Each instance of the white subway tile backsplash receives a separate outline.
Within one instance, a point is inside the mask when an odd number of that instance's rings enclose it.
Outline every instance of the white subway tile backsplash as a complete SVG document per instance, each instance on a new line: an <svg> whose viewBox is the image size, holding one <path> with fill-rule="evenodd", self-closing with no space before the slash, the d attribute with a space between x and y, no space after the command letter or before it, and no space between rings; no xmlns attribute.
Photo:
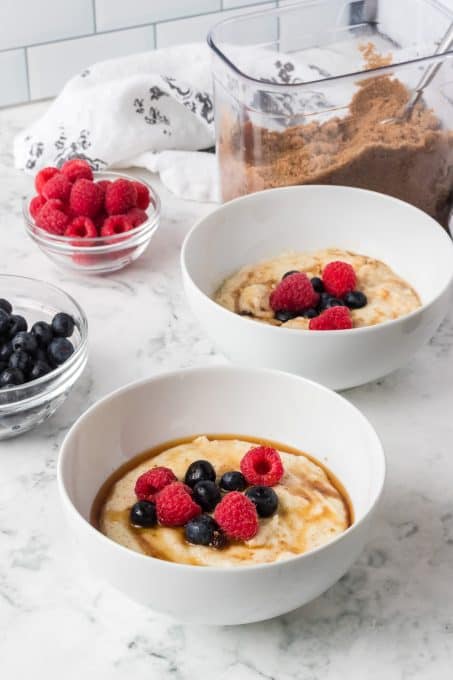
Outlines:
<svg viewBox="0 0 453 680"><path fill-rule="evenodd" d="M37 99L55 96L68 79L94 62L149 50L154 47L154 34L152 25L139 28L130 29L96 35L84 38L33 47L28 50L29 75L31 99Z"/></svg>
<svg viewBox="0 0 453 680"><path fill-rule="evenodd" d="M216 11L221 9L221 0L127 0L127 2L121 2L117 0L95 0L97 31L102 31L155 22Z"/></svg>
<svg viewBox="0 0 453 680"><path fill-rule="evenodd" d="M93 9L92 0L0 0L0 49L14 48L54 40L58 40L91 33L94 31Z"/></svg>
<svg viewBox="0 0 453 680"><path fill-rule="evenodd" d="M223 9L238 8L247 6L251 4L250 11L253 11L253 5L262 4L262 0L223 0Z"/></svg>
<svg viewBox="0 0 453 680"><path fill-rule="evenodd" d="M22 48L16 50L0 52L0 106L4 106L11 105L26 100L28 96L27 74L26 67L25 52Z"/></svg>
<svg viewBox="0 0 453 680"><path fill-rule="evenodd" d="M218 12L195 17L157 24L156 29L156 45L158 48L183 43L206 40L207 35L210 29L218 22L229 17L244 13L246 10L242 9ZM259 42L273 39L273 27L276 22L269 22L269 26L263 25L262 36L254 36L254 40ZM250 11L256 11L259 9L268 9L276 6L276 1L272 2L262 3L253 6Z"/></svg>

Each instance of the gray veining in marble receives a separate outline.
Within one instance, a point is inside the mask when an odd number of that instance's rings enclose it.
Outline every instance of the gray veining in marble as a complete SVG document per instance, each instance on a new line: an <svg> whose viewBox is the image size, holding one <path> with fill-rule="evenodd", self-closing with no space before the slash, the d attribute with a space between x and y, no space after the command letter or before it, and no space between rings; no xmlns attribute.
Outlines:
<svg viewBox="0 0 453 680"><path fill-rule="evenodd" d="M358 562L340 582L308 606L273 621L236 628L209 628L176 625L131 602L90 573L71 541L59 509L55 479L56 453L68 427L95 400L125 383L157 371L222 362L187 310L180 284L178 252L181 241L195 219L211 210L212 206L179 201L162 190L163 225L145 256L129 269L107 278L82 279L54 268L26 237L20 217L20 198L31 189L31 179L12 170L11 143L14 133L35 118L45 103L0 112L0 232L2 236L2 272L30 275L60 284L81 302L90 319L90 357L88 369L73 394L53 419L26 436L0 444L0 674L11 680L34 678L77 680L81 678L145 680L366 680L451 680L453 676L453 407L453 314L445 321L435 337L406 368L381 381L347 392L347 396L370 418L382 438L388 458L388 477L384 496L368 546ZM125 333L125 322L134 319L133 331Z"/></svg>

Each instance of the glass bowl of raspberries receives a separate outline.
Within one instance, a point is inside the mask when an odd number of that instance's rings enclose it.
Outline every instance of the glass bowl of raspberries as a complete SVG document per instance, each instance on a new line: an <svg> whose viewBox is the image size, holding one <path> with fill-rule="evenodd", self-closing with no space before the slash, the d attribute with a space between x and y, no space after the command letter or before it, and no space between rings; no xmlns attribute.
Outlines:
<svg viewBox="0 0 453 680"><path fill-rule="evenodd" d="M159 224L160 214L160 201L158 195L145 180L114 172L93 172L89 164L83 159L70 159L60 167L46 167L40 170L35 177L35 195L24 200L23 212L27 233L43 252L57 264L86 274L102 274L122 269L143 254Z"/></svg>
<svg viewBox="0 0 453 680"><path fill-rule="evenodd" d="M71 389L84 370L87 360L88 326L86 316L76 301L61 289L39 280L18 276L0 275L1 296L0 301L0 440L16 436L31 429L53 415L66 399Z"/></svg>

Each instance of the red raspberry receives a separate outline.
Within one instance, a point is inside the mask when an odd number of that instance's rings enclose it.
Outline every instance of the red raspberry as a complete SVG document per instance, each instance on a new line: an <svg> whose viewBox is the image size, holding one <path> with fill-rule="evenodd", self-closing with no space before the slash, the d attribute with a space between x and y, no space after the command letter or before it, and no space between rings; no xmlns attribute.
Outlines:
<svg viewBox="0 0 453 680"><path fill-rule="evenodd" d="M90 238L94 238L98 236L97 230L93 222L90 218L82 216L78 216L70 222L65 232L65 236L71 237Z"/></svg>
<svg viewBox="0 0 453 680"><path fill-rule="evenodd" d="M343 306L335 306L324 311L318 316L310 319L309 326L309 330L343 330L352 328L352 320L350 312L348 308Z"/></svg>
<svg viewBox="0 0 453 680"><path fill-rule="evenodd" d="M176 481L177 479L172 470L163 466L155 467L141 475L137 480L135 486L135 494L139 500L145 500L149 498L169 484Z"/></svg>
<svg viewBox="0 0 453 680"><path fill-rule="evenodd" d="M137 198L137 191L133 183L126 179L121 178L116 180L109 186L107 188L105 196L105 204L106 210L109 215L117 215L126 213L130 209L136 206Z"/></svg>
<svg viewBox="0 0 453 680"><path fill-rule="evenodd" d="M220 527L229 538L246 541L254 537L257 533L259 529L259 523L256 508L253 502L243 494L237 491L233 491L225 495L215 509L214 514L214 518Z"/></svg>
<svg viewBox="0 0 453 680"><path fill-rule="evenodd" d="M93 180L93 174L92 170L90 166L85 160L79 159L73 159L65 162L61 167L61 171L72 184L79 179L84 179Z"/></svg>
<svg viewBox="0 0 453 680"><path fill-rule="evenodd" d="M105 199L105 194L108 186L112 184L113 183L109 180L101 180L96 183L98 187L100 187L103 193Z"/></svg>
<svg viewBox="0 0 453 680"><path fill-rule="evenodd" d="M140 182L136 181L132 183L136 189L137 195L136 204L137 208L142 210L146 210L150 203L150 195L148 187Z"/></svg>
<svg viewBox="0 0 453 680"><path fill-rule="evenodd" d="M41 208L36 217L36 225L54 235L63 235L69 222L69 218L65 211L65 205L58 199L51 199Z"/></svg>
<svg viewBox="0 0 453 680"><path fill-rule="evenodd" d="M56 173L42 186L42 195L46 200L55 199L59 199L66 203L69 199L72 186L68 179L62 173Z"/></svg>
<svg viewBox="0 0 453 680"><path fill-rule="evenodd" d="M264 446L259 446L251 449L245 454L241 461L240 466L241 471L249 484L257 485L272 486L276 485L280 480L284 473L283 465L279 454L277 450L273 448Z"/></svg>
<svg viewBox="0 0 453 680"><path fill-rule="evenodd" d="M126 213L127 220L131 223L134 228L139 226L147 221L148 217L147 213L143 210L139 208L133 208Z"/></svg>
<svg viewBox="0 0 453 680"><path fill-rule="evenodd" d="M101 209L103 202L103 193L101 188L90 180L82 178L75 181L72 187L70 195L70 209L77 215L81 215L89 217L93 217L97 215Z"/></svg>
<svg viewBox="0 0 453 680"><path fill-rule="evenodd" d="M280 282L270 295L270 306L275 311L284 311L295 312L316 306L320 296L315 292L308 276L304 273L297 272L287 276L283 279Z"/></svg>
<svg viewBox="0 0 453 680"><path fill-rule="evenodd" d="M183 526L191 519L201 514L201 509L199 505L194 502L187 486L180 482L172 482L159 491L155 497L157 516L160 523L165 526Z"/></svg>
<svg viewBox="0 0 453 680"><path fill-rule="evenodd" d="M346 262L338 261L334 261L327 264L324 268L322 276L325 289L329 294L341 299L347 292L353 291L356 286L357 280L355 272L352 266Z"/></svg>
<svg viewBox="0 0 453 680"><path fill-rule="evenodd" d="M54 175L59 173L58 168L54 167L45 167L38 172L35 178L35 187L38 193L41 194L44 184L54 176Z"/></svg>
<svg viewBox="0 0 453 680"><path fill-rule="evenodd" d="M39 211L44 205L46 201L43 197L38 195L32 198L29 205L29 212L31 216L35 219Z"/></svg>
<svg viewBox="0 0 453 680"><path fill-rule="evenodd" d="M128 219L126 215L113 215L106 218L100 230L101 236L110 236L124 233L129 231L133 229L133 225Z"/></svg>

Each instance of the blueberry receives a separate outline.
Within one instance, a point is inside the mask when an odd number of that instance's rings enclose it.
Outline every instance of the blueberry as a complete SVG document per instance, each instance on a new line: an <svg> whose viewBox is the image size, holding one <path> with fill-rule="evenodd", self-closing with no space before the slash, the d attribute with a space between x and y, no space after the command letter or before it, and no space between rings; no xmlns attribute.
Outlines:
<svg viewBox="0 0 453 680"><path fill-rule="evenodd" d="M200 545L212 545L216 543L216 537L222 535L220 530L217 524L213 518L206 514L203 514L189 521L185 526L185 534L186 540L190 543Z"/></svg>
<svg viewBox="0 0 453 680"><path fill-rule="evenodd" d="M23 373L19 369L7 368L0 374L0 386L2 387L14 385L14 386L23 384L25 380Z"/></svg>
<svg viewBox="0 0 453 680"><path fill-rule="evenodd" d="M301 316L305 317L303 318L308 318L310 319L315 317L318 316L318 313L316 309L314 308L309 308L301 312Z"/></svg>
<svg viewBox="0 0 453 680"><path fill-rule="evenodd" d="M258 485L249 488L244 494L255 504L257 512L260 517L269 517L274 514L278 506L278 497L274 490L271 487Z"/></svg>
<svg viewBox="0 0 453 680"><path fill-rule="evenodd" d="M10 326L11 322L11 318L9 314L4 310L0 307L0 334L5 334L9 333Z"/></svg>
<svg viewBox="0 0 453 680"><path fill-rule="evenodd" d="M155 525L157 521L156 507L154 502L142 500L133 505L130 511L130 523L135 526L142 527L151 527Z"/></svg>
<svg viewBox="0 0 453 680"><path fill-rule="evenodd" d="M13 309L11 304L8 300L0 298L0 309L4 310L9 316L12 312L12 308Z"/></svg>
<svg viewBox="0 0 453 680"><path fill-rule="evenodd" d="M48 348L48 356L52 364L59 365L64 363L74 352L74 348L71 342L65 338L54 338L51 342Z"/></svg>
<svg viewBox="0 0 453 680"><path fill-rule="evenodd" d="M8 368L8 363L4 361L0 361L0 373L7 368Z"/></svg>
<svg viewBox="0 0 453 680"><path fill-rule="evenodd" d="M281 322L284 323L295 317L295 314L292 312L281 310L280 311L276 311L274 315L275 319L276 319Z"/></svg>
<svg viewBox="0 0 453 680"><path fill-rule="evenodd" d="M213 466L207 460L197 460L190 464L185 475L185 483L192 488L200 481L215 481L216 475Z"/></svg>
<svg viewBox="0 0 453 680"><path fill-rule="evenodd" d="M47 322L41 321L36 323L31 327L31 332L37 340L38 347L45 349L49 345L53 338L52 327Z"/></svg>
<svg viewBox="0 0 453 680"><path fill-rule="evenodd" d="M74 328L74 321L72 317L64 312L60 312L55 315L52 321L52 329L55 336L62 337L69 337L73 334Z"/></svg>
<svg viewBox="0 0 453 680"><path fill-rule="evenodd" d="M10 341L6 341L0 348L0 361L2 361L7 362L13 351L12 345Z"/></svg>
<svg viewBox="0 0 453 680"><path fill-rule="evenodd" d="M324 291L324 285L322 279L319 277L312 277L311 279L311 283L314 290L318 293L323 293Z"/></svg>
<svg viewBox="0 0 453 680"><path fill-rule="evenodd" d="M367 298L365 294L360 291L353 291L347 293L344 297L344 301L347 306L351 309L358 309L366 306L367 302Z"/></svg>
<svg viewBox="0 0 453 680"><path fill-rule="evenodd" d="M37 341L34 335L30 333L25 331L21 331L14 336L12 340L12 347L14 351L22 350L30 354L34 354L38 348Z"/></svg>
<svg viewBox="0 0 453 680"><path fill-rule="evenodd" d="M327 309L338 306L346 306L344 301L338 298L332 297L331 297L325 305L323 309Z"/></svg>
<svg viewBox="0 0 453 680"><path fill-rule="evenodd" d="M46 349L42 348L38 348L38 349L35 354L34 357L36 361L41 361L48 362L48 357Z"/></svg>
<svg viewBox="0 0 453 680"><path fill-rule="evenodd" d="M31 359L29 354L23 350L17 350L10 355L9 362L9 368L15 369L19 369L22 373L27 374L31 366Z"/></svg>
<svg viewBox="0 0 453 680"><path fill-rule="evenodd" d="M18 333L27 331L28 327L27 323L24 317L20 315L11 315L10 320L9 337L12 338Z"/></svg>
<svg viewBox="0 0 453 680"><path fill-rule="evenodd" d="M282 277L282 280L289 276L293 274L299 273L299 271L297 270L289 270L291 271L287 271Z"/></svg>
<svg viewBox="0 0 453 680"><path fill-rule="evenodd" d="M223 474L220 480L219 484L221 488L227 491L242 491L246 488L247 484L245 478L241 472L237 471L228 471Z"/></svg>
<svg viewBox="0 0 453 680"><path fill-rule="evenodd" d="M34 364L29 372L29 376L30 380L34 380L40 378L48 373L52 370L46 361L39 359Z"/></svg>
<svg viewBox="0 0 453 680"><path fill-rule="evenodd" d="M205 480L206 481L201 481L196 484L193 489L193 499L205 512L212 512L221 499L221 495L219 487L213 481Z"/></svg>

